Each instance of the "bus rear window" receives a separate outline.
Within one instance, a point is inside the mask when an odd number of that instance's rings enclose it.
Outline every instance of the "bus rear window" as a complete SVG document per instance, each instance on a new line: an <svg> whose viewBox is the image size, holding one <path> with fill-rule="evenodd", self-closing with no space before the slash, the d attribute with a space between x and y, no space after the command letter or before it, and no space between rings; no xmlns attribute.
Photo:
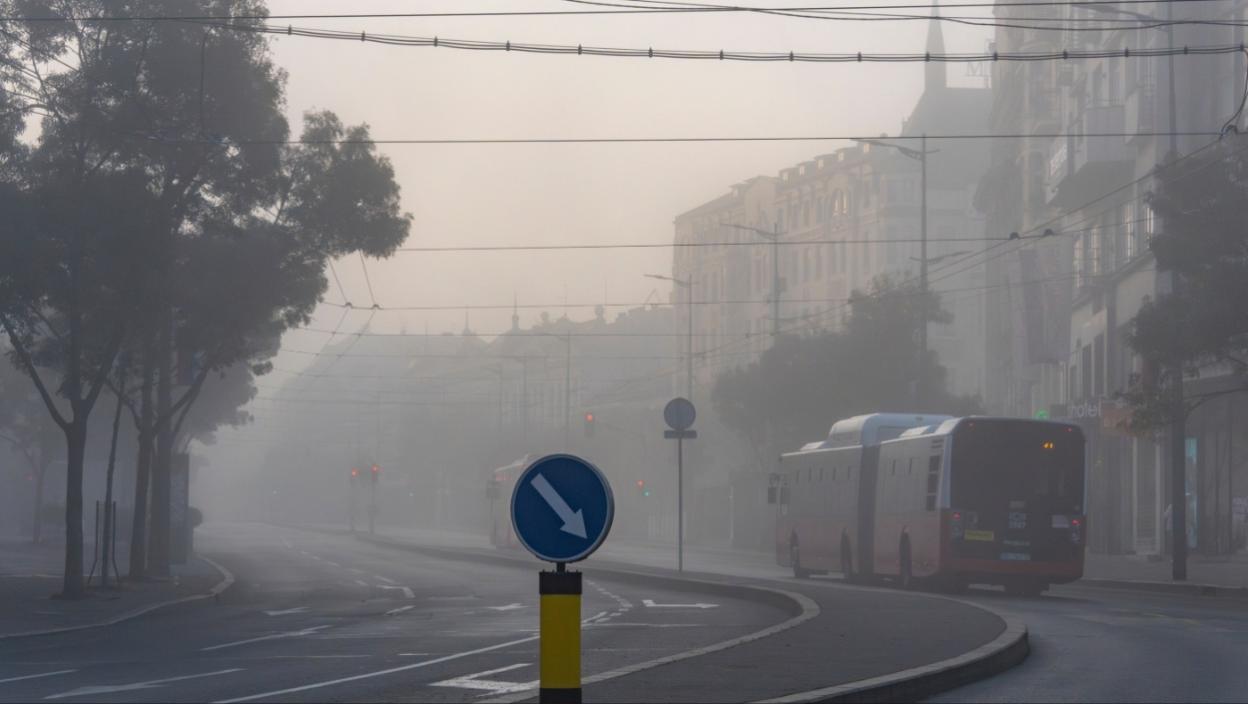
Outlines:
<svg viewBox="0 0 1248 704"><path fill-rule="evenodd" d="M954 507L975 510L1003 509L1013 502L1024 502L1030 510L1057 513L1081 513L1083 509L1084 443L1082 434L1075 430L1067 431L1064 426L1042 422L977 420L960 427L955 433L952 450L951 502Z"/></svg>

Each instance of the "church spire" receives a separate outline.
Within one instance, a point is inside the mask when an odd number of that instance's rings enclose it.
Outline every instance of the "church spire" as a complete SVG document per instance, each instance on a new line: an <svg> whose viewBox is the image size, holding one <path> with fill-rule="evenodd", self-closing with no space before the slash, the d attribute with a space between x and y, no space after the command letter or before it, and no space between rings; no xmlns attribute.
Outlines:
<svg viewBox="0 0 1248 704"><path fill-rule="evenodd" d="M932 56L945 54L945 48L939 15L938 4L934 1L932 7L932 17L929 21L925 51ZM943 89L947 86L947 72L945 62L933 60L925 63L925 78L924 91Z"/></svg>

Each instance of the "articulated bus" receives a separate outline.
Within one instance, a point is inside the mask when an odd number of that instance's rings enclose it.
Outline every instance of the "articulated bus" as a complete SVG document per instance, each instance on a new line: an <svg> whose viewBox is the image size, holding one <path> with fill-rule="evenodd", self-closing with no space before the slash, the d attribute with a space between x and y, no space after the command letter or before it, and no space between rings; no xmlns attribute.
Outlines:
<svg viewBox="0 0 1248 704"><path fill-rule="evenodd" d="M516 480L533 458L528 454L516 461L494 470L488 482L486 494L491 503L491 525L490 540L492 545L502 548L514 548L520 546L514 531L510 515L510 503Z"/></svg>
<svg viewBox="0 0 1248 704"><path fill-rule="evenodd" d="M1082 577L1085 529L1085 438L1077 425L1028 419L875 414L838 421L826 439L780 457L776 548L777 562L801 577L814 572L840 571L849 579L888 577L908 588L919 580L956 591L969 583L1003 585L1010 593L1038 595L1051 584L1074 581Z"/></svg>

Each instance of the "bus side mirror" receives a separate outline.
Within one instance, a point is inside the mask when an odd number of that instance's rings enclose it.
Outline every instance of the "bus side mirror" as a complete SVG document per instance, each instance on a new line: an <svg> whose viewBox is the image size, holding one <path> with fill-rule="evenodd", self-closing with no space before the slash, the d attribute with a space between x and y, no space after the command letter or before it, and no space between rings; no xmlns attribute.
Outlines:
<svg viewBox="0 0 1248 704"><path fill-rule="evenodd" d="M768 487L767 494L767 504L773 504L777 503L778 498L777 493L777 487Z"/></svg>

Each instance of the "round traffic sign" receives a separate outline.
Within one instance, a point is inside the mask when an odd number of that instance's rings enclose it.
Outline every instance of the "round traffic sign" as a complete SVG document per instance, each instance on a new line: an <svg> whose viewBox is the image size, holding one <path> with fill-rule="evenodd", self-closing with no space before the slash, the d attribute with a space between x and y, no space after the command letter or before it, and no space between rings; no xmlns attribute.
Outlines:
<svg viewBox="0 0 1248 704"><path fill-rule="evenodd" d="M682 397L677 397L668 402L664 409L664 419L670 428L677 431L684 431L692 426L696 418L696 411L693 403Z"/></svg>
<svg viewBox="0 0 1248 704"><path fill-rule="evenodd" d="M523 546L540 559L552 562L575 562L585 559L601 545L611 528L614 512L614 501L610 485L600 470L584 459L568 454L551 454L536 460L523 471L516 482L511 501L513 530Z"/></svg>

